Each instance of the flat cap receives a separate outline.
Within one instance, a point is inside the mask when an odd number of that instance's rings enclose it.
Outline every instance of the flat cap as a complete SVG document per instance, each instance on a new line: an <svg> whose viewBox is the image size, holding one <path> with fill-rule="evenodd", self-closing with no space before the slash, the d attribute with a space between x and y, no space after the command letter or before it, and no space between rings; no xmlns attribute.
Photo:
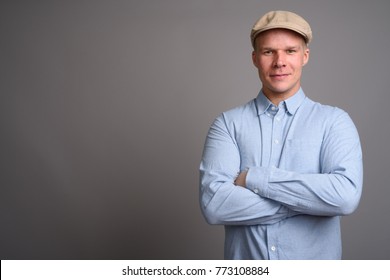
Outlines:
<svg viewBox="0 0 390 280"><path fill-rule="evenodd" d="M253 48L255 41L256 37L262 32L272 29L280 28L284 29L288 29L296 32L303 36L307 44L311 43L312 37L312 31L308 22L300 16L294 13L287 11L270 11L260 18L254 25L251 31L251 41Z"/></svg>

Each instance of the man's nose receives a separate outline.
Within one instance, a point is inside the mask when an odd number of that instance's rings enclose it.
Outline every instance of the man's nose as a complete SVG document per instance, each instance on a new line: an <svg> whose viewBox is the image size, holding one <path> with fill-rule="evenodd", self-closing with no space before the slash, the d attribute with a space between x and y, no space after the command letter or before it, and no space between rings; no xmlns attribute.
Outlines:
<svg viewBox="0 0 390 280"><path fill-rule="evenodd" d="M276 68L280 68L286 66L285 60L285 56L282 53L278 52L277 52L274 57L274 62L273 66Z"/></svg>

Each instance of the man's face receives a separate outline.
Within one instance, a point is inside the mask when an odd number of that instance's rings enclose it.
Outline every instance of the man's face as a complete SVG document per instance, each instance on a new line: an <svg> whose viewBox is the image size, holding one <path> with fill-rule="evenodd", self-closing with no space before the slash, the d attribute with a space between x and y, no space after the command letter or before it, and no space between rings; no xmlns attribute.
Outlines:
<svg viewBox="0 0 390 280"><path fill-rule="evenodd" d="M302 71L303 66L308 62L309 56L309 50L306 46L303 37L292 31L284 29L273 29L261 33L256 39L256 45L252 55L253 62L259 72L259 76L263 86L263 92L269 99L284 100L293 95L299 90Z"/></svg>

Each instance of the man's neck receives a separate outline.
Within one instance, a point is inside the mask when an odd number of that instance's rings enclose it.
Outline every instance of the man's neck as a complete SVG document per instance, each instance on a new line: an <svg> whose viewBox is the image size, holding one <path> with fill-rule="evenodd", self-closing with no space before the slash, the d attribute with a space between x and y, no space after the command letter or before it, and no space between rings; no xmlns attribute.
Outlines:
<svg viewBox="0 0 390 280"><path fill-rule="evenodd" d="M274 105L279 106L279 103L293 96L298 92L300 87L299 86L298 90L282 93L270 92L266 90L262 89L263 94L271 101Z"/></svg>

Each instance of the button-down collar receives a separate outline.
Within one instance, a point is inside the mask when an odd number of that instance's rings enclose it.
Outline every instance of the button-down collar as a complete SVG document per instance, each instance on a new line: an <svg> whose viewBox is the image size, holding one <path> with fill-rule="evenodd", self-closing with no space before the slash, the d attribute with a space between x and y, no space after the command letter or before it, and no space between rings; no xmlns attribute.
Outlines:
<svg viewBox="0 0 390 280"><path fill-rule="evenodd" d="M302 89L300 88L296 94L282 102L285 104L285 105L288 112L292 115L294 115L302 103L306 96L305 95ZM258 115L260 115L265 113L271 108L269 107L275 106L264 94L261 90L258 96L257 95L256 102Z"/></svg>

